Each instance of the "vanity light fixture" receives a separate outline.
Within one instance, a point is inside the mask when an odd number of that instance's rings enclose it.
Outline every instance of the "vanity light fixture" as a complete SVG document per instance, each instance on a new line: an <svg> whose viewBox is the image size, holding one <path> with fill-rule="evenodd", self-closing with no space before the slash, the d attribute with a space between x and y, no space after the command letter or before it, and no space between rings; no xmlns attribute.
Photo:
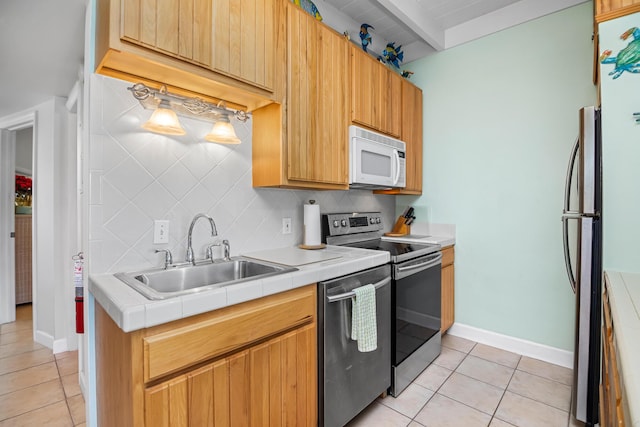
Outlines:
<svg viewBox="0 0 640 427"><path fill-rule="evenodd" d="M147 130L157 133L172 135L182 135L187 134L179 123L178 115L214 123L212 130L204 137L207 141L225 144L239 144L240 142L230 121L231 114L239 121L244 122L248 119L248 114L240 110L232 110L226 107L226 103L222 100L215 105L198 98L189 98L170 93L164 84L158 91L140 83L128 88L145 109L154 109L152 116L142 127Z"/></svg>

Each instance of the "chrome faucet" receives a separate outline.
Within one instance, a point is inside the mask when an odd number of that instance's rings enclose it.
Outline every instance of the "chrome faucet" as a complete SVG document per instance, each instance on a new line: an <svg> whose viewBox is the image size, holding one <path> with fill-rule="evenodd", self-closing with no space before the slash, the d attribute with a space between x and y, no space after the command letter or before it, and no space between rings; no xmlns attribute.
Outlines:
<svg viewBox="0 0 640 427"><path fill-rule="evenodd" d="M212 237L217 235L217 231L214 220L210 216L200 213L193 217L193 219L190 225L188 233L188 245L186 257L186 262L189 262L195 265L195 262L192 245L192 234L194 226L196 222L199 218L205 218L209 221L211 228L211 233Z"/></svg>

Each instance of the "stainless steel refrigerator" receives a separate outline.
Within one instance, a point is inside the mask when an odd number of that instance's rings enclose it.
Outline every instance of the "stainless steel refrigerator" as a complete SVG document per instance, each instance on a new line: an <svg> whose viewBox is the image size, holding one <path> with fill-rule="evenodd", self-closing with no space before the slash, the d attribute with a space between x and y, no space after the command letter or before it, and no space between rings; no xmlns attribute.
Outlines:
<svg viewBox="0 0 640 427"><path fill-rule="evenodd" d="M568 167L565 188L564 210L562 215L565 261L570 284L576 296L574 363L574 379L572 397L572 414L588 426L596 425L599 417L598 411L600 371L601 321L602 265L602 146L600 111L597 107L586 107L579 110L580 132L571 154Z"/></svg>

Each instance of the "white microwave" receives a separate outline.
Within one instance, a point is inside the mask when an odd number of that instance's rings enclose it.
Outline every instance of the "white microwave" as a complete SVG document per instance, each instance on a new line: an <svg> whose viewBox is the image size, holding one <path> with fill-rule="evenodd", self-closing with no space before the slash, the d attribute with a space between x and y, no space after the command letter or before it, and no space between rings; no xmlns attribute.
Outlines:
<svg viewBox="0 0 640 427"><path fill-rule="evenodd" d="M349 172L349 188L378 189L401 188L406 186L406 145L403 141L356 126L350 125L349 130L350 165Z"/></svg>

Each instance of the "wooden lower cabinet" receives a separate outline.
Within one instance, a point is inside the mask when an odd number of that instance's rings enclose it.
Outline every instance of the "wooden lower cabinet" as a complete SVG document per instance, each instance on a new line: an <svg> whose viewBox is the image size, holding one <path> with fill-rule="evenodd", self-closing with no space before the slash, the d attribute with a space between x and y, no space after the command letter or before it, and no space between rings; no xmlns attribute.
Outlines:
<svg viewBox="0 0 640 427"><path fill-rule="evenodd" d="M455 319L455 290L454 285L455 281L454 266L454 246L444 247L442 251L443 255L442 261L441 282L441 333L445 333L453 324Z"/></svg>
<svg viewBox="0 0 640 427"><path fill-rule="evenodd" d="M317 426L317 355L315 309L315 284L244 303L156 327L130 333L123 333L100 306L96 305L96 347L98 426L251 426L262 425L285 426ZM181 358L180 366L164 363L165 370L156 375L151 361L162 356L151 343L170 342L176 351L189 354L190 341L195 341L213 356L203 361L202 352L194 352L193 360ZM202 333L218 335L230 330L227 344L216 344L215 348L207 349L207 342ZM175 339L185 339L181 344Z"/></svg>
<svg viewBox="0 0 640 427"><path fill-rule="evenodd" d="M600 426L605 427L625 427L625 412L623 406L623 392L622 392L615 339L615 331L612 319L608 296L608 292L605 284L605 291L603 295L603 315L602 338L602 359L600 393Z"/></svg>
<svg viewBox="0 0 640 427"><path fill-rule="evenodd" d="M315 343L315 327L307 326L209 364L203 367L145 390L145 423L150 426L288 425L315 425L315 389L309 389L308 373L315 369Z"/></svg>

